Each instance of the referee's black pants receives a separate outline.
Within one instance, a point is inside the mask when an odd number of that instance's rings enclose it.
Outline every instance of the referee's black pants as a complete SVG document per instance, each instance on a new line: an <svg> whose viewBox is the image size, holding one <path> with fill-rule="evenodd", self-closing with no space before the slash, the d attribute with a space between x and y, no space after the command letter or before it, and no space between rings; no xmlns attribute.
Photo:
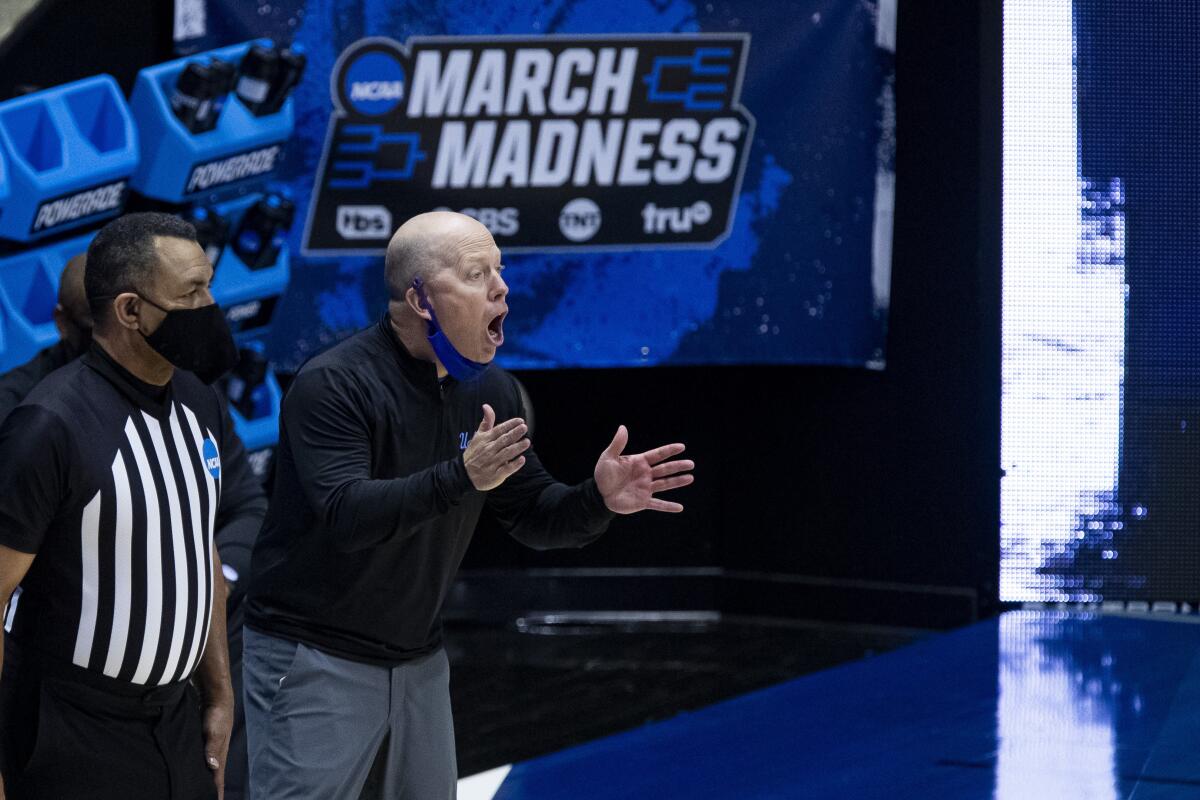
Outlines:
<svg viewBox="0 0 1200 800"><path fill-rule="evenodd" d="M51 663L20 647L11 635L6 637L3 675L0 679L0 763L8 800L127 800L137 798L172 800L211 800L218 796L212 773L205 764L201 714L197 692L187 683L151 688L117 682L68 664Z"/></svg>

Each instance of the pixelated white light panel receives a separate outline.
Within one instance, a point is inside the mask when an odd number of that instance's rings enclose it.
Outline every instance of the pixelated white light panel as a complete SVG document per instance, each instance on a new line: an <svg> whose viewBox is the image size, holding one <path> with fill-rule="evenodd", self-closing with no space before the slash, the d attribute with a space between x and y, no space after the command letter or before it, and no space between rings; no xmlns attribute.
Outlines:
<svg viewBox="0 0 1200 800"><path fill-rule="evenodd" d="M1200 132L1200 45L1200 4L1114 0L1003 0L1003 237L1001 601L1085 601L1128 600L1195 602L1200 596Z"/></svg>

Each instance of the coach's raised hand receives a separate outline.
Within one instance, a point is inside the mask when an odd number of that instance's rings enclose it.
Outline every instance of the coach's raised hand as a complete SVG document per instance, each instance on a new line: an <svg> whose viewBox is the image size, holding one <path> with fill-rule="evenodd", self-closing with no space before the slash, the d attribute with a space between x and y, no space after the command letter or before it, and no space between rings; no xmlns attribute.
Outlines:
<svg viewBox="0 0 1200 800"><path fill-rule="evenodd" d="M523 453L532 445L526 437L528 427L522 418L513 418L496 425L494 411L490 405L483 404L483 420L463 455L464 464L473 486L480 491L488 491L498 486L525 464Z"/></svg>
<svg viewBox="0 0 1200 800"><path fill-rule="evenodd" d="M645 510L677 513L683 511L683 505L654 497L657 493L689 485L693 482L694 463L689 460L672 460L684 451L685 445L679 442L634 455L622 455L628 440L628 432L625 426L621 425L610 445L601 455L594 470L595 481L608 509L617 514L630 514Z"/></svg>

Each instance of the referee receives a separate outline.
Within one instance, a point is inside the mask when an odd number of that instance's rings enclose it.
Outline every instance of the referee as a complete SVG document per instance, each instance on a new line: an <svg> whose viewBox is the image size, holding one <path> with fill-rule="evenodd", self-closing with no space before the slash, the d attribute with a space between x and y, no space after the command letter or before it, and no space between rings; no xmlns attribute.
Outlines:
<svg viewBox="0 0 1200 800"><path fill-rule="evenodd" d="M391 300L381 321L308 362L299 372L284 401L275 485L268 516L254 550L245 635L245 695L252 799L357 800L379 753L380 793L387 798L447 799L455 795L457 776L447 660L441 641L440 609L482 512L491 513L515 539L533 548L579 547L601 536L615 513L683 510L655 493L690 484L692 462L672 459L684 449L679 443L636 455L623 455L628 433L623 425L597 462L593 477L574 487L556 482L530 449L518 386L504 370L488 366L502 342L508 288L501 276L500 253L486 227L461 213L433 212L408 220L389 243L385 273Z"/></svg>
<svg viewBox="0 0 1200 800"><path fill-rule="evenodd" d="M226 586L226 627L232 684L235 697L235 716L225 768L225 800L243 800L247 790L247 764L243 705L241 701L241 665L245 587L249 573L251 551L266 512L267 504L261 481L253 472L241 441L235 435L222 455L223 464L222 497L216 522L215 538ZM84 284L86 254L81 253L68 261L62 273L54 317L61 341L44 349L27 362L0 376L0 424L16 408L43 378L86 352L92 340L92 320ZM14 618L21 591L18 586L10 609Z"/></svg>
<svg viewBox="0 0 1200 800"><path fill-rule="evenodd" d="M4 648L0 700L0 768L10 798L156 798L190 800L219 797L233 708L225 635L225 592L212 532L227 499L221 458L236 445L232 426L210 384L237 359L231 335L208 289L213 271L189 224L163 214L131 214L107 224L89 246L85 284L94 319L93 344L87 354L44 379L0 427L0 598L7 600L18 583L22 591ZM204 694L200 699L189 680L195 674Z"/></svg>

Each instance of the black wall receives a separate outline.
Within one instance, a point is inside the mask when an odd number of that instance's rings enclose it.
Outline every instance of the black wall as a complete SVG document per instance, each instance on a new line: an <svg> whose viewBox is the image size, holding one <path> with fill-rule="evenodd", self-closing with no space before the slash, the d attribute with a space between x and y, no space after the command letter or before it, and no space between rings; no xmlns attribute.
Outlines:
<svg viewBox="0 0 1200 800"><path fill-rule="evenodd" d="M172 55L173 3L168 0L41 0L0 45L0 99L6 99L26 91L54 86L103 72L113 75L126 93L131 90L137 73L143 67L170 59Z"/></svg>
<svg viewBox="0 0 1200 800"><path fill-rule="evenodd" d="M761 367L522 372L536 408L535 444L543 461L564 480L585 478L619 421L631 427L634 450L682 439L697 462L697 483L676 493L687 509L682 515L645 514L618 520L604 539L579 552L531 553L484 528L467 556L467 568L717 566L745 578L721 592L726 610L927 626L951 624L994 612L999 549L999 3L922 3L901 1L897 39L897 187L891 308L886 371Z"/></svg>

